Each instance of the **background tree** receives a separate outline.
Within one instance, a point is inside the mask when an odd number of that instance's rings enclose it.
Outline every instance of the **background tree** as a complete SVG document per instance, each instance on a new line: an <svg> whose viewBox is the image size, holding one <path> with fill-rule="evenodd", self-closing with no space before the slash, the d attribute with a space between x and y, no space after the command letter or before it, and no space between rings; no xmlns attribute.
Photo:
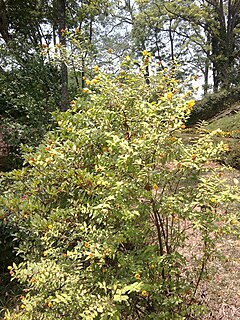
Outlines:
<svg viewBox="0 0 240 320"><path fill-rule="evenodd" d="M1 85L0 102L1 130L7 143L13 147L13 154L19 153L20 142L35 145L39 142L51 124L51 112L59 108L64 112L67 108L70 101L83 86L84 70L88 57L92 57L94 52L93 35L96 29L94 25L96 16L104 13L107 7L107 1L100 1L96 2L48 0L29 1L23 5L21 1L1 0L0 5L0 79ZM77 67L72 63L79 54L82 62ZM75 47L75 57L67 53L69 49ZM93 62L89 64L91 69Z"/></svg>

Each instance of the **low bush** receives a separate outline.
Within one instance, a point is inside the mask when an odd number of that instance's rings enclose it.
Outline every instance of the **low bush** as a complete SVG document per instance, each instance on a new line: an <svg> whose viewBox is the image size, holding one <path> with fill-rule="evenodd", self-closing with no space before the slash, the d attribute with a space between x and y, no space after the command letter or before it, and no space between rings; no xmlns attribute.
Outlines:
<svg viewBox="0 0 240 320"><path fill-rule="evenodd" d="M193 125L203 120L209 120L215 116L219 113L225 110L235 103L239 101L240 99L240 86L237 86L227 91L225 90L205 96L202 100L198 101L195 106L188 121L188 125Z"/></svg>
<svg viewBox="0 0 240 320"><path fill-rule="evenodd" d="M239 139L234 139L229 142L229 152L223 155L222 158L222 162L227 165L238 170L240 170L240 152L239 143Z"/></svg>
<svg viewBox="0 0 240 320"><path fill-rule="evenodd" d="M16 229L15 238L18 242L16 250L23 260L20 264L13 263L9 268L11 276L19 281L24 288L18 304L13 311L6 310L4 319L72 319L183 319L199 315L205 310L195 298L200 281L204 278L207 262L215 253L215 242L226 232L232 232L231 222L237 220L230 208L234 201L239 198L237 185L229 186L222 181L220 173L208 165L208 161L218 158L228 147L223 143L213 144L214 132L202 136L190 145L183 144L177 132L183 128L194 104L193 100L189 100L189 93L165 70L149 78L151 84L147 84L143 73L137 73L131 61L127 58L127 71L123 69L115 77L96 72L95 77L87 82L89 86L66 113L55 113L58 128L49 134L36 151L25 150L25 168L4 175L0 201L2 219L7 218ZM189 251L191 235L200 242L198 251ZM143 68L151 57L144 51Z"/></svg>

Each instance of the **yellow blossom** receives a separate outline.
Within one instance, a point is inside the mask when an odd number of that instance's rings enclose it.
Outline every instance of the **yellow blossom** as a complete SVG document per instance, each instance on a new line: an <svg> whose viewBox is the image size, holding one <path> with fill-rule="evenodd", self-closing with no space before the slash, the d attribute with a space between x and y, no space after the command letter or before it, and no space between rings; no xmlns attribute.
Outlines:
<svg viewBox="0 0 240 320"><path fill-rule="evenodd" d="M159 188L158 185L154 184L153 188L156 192Z"/></svg>
<svg viewBox="0 0 240 320"><path fill-rule="evenodd" d="M223 144L223 151L228 152L230 150L228 144Z"/></svg>
<svg viewBox="0 0 240 320"><path fill-rule="evenodd" d="M85 80L87 81L85 81L87 85L90 85L91 83L92 82L88 79Z"/></svg>
<svg viewBox="0 0 240 320"><path fill-rule="evenodd" d="M92 83L93 84L99 83L97 82L100 81L96 78L95 78L91 81Z"/></svg>
<svg viewBox="0 0 240 320"><path fill-rule="evenodd" d="M147 56L148 55L148 51L146 50L145 49L142 53L143 56Z"/></svg>
<svg viewBox="0 0 240 320"><path fill-rule="evenodd" d="M141 276L139 275L141 274L137 273L135 275L135 279L138 280L139 280Z"/></svg>
<svg viewBox="0 0 240 320"><path fill-rule="evenodd" d="M195 101L193 100L191 100L187 102L188 109L192 110L193 106L195 105Z"/></svg>
<svg viewBox="0 0 240 320"><path fill-rule="evenodd" d="M168 100L172 100L173 96L173 93L172 92L168 92L166 95L166 97Z"/></svg>
<svg viewBox="0 0 240 320"><path fill-rule="evenodd" d="M147 291L145 290L142 291L142 296L146 297L147 295Z"/></svg>
<svg viewBox="0 0 240 320"><path fill-rule="evenodd" d="M22 303L21 308L24 309L25 307L24 303L23 305Z"/></svg>
<svg viewBox="0 0 240 320"><path fill-rule="evenodd" d="M48 229L52 229L53 227L52 223L51 225L50 223L48 226Z"/></svg>
<svg viewBox="0 0 240 320"><path fill-rule="evenodd" d="M99 71L99 66L95 65L97 66L94 66L94 71L97 72Z"/></svg>

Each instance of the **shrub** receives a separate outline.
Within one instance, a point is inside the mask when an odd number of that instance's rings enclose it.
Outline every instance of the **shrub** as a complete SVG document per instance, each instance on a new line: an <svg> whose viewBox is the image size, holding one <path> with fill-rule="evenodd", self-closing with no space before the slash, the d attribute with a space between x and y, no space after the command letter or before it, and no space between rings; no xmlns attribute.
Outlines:
<svg viewBox="0 0 240 320"><path fill-rule="evenodd" d="M239 139L233 139L229 144L229 149L230 149L228 153L223 156L222 157L222 162L229 166L230 166L238 170L240 170L240 154L239 143Z"/></svg>
<svg viewBox="0 0 240 320"><path fill-rule="evenodd" d="M26 151L26 166L20 171L14 171L5 175L1 199L2 219L7 215L12 225L18 229L15 236L19 243L17 251L24 261L9 267L11 275L21 283L24 289L19 304L12 312L6 311L5 319L184 319L188 316L201 314L202 310L196 300L197 288L204 275L207 262L214 253L214 244L225 231L225 225L234 219L234 214L226 209L223 203L228 203L228 209L237 197L237 188L224 185L219 174L207 166L208 161L217 158L228 147L222 143L216 145L211 141L214 133L203 135L191 145L184 145L179 135L194 104L175 79L165 71L151 77L148 85L143 74L136 72L128 58L128 71L123 70L115 77L96 72L95 78L88 82L89 86L66 113L55 113L58 128L47 136L36 152ZM191 233L198 239L200 251L190 253L188 247ZM223 213L217 212L220 206Z"/></svg>
<svg viewBox="0 0 240 320"><path fill-rule="evenodd" d="M195 107L194 108L188 121L188 125L193 125L200 121L204 120L208 120L212 118L218 114L219 113L227 109L232 105L239 101L240 99L240 86L237 86L227 91L225 90L215 93L210 94L206 96L200 101L197 102Z"/></svg>

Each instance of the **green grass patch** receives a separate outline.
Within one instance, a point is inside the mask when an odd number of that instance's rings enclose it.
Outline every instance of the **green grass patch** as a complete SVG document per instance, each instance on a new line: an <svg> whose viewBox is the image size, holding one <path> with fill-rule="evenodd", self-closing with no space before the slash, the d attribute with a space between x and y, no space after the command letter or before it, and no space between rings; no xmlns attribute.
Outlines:
<svg viewBox="0 0 240 320"><path fill-rule="evenodd" d="M238 129L240 132L240 112L227 116L225 116L221 118L215 120L210 123L209 123L208 127L210 130L214 130L219 128L225 132L236 132ZM240 137L240 134L239 135Z"/></svg>
<svg viewBox="0 0 240 320"><path fill-rule="evenodd" d="M229 146L229 152L224 155L223 160L224 163L239 170L240 170L240 112L237 112L237 113L226 115L220 118L218 118L211 122L207 127L210 130L214 130L219 129L223 130L219 134L222 138Z"/></svg>

